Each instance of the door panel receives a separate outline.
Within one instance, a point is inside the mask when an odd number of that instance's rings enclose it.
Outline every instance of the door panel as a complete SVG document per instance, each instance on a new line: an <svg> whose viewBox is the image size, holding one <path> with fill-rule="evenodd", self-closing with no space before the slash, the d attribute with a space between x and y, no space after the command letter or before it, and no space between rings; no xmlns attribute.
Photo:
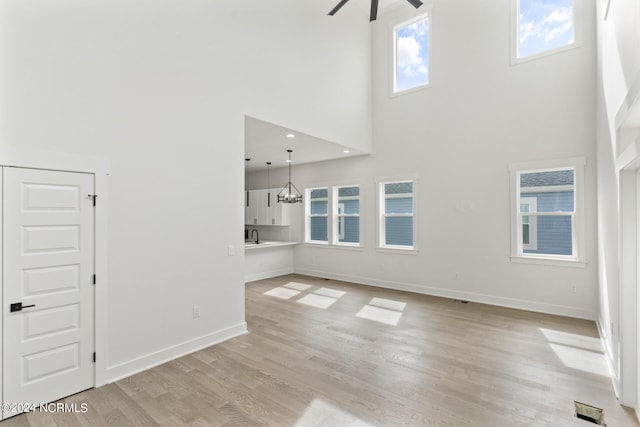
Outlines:
<svg viewBox="0 0 640 427"><path fill-rule="evenodd" d="M22 227L23 243L23 255L41 252L47 252L49 253L56 252L79 251L79 238L80 230L78 225L65 225L63 226L26 226Z"/></svg>
<svg viewBox="0 0 640 427"><path fill-rule="evenodd" d="M31 268L24 268L22 281L23 287L23 294L26 296L33 296L38 294L56 292L65 290L78 289L80 280L80 264L68 265L51 267Z"/></svg>
<svg viewBox="0 0 640 427"><path fill-rule="evenodd" d="M47 403L92 387L94 383L93 341L93 201L87 196L93 193L93 175L88 174L3 167L3 375L3 401L21 403ZM11 312L10 304L21 302L24 309ZM3 412L3 418L16 414Z"/></svg>

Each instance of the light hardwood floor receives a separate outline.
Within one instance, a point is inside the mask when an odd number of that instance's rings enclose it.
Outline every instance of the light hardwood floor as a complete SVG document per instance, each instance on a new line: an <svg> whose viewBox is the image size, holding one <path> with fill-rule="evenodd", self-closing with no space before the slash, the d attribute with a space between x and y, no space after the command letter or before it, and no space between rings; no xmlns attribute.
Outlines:
<svg viewBox="0 0 640 427"><path fill-rule="evenodd" d="M89 390L62 401L88 404L87 413L28 413L3 421L0 427L27 426L299 426L387 426L403 425L452 426L594 426L573 416L573 400L604 408L608 427L638 425L632 410L618 405L609 378L604 374L604 358L594 322L477 304L296 275L291 275L246 284L246 315L250 333L100 388Z"/></svg>

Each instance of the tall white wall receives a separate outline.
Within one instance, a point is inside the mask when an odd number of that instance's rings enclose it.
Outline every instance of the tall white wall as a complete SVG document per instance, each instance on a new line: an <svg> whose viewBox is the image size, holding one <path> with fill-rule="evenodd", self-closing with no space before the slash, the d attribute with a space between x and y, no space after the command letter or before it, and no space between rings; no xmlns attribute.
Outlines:
<svg viewBox="0 0 640 427"><path fill-rule="evenodd" d="M622 188L615 161L640 133L640 128L621 130L616 120L622 106L629 101L628 97L633 94L633 86L640 84L640 25L640 3L633 0L611 1L608 17L605 21L603 5L598 2L598 71L597 104L598 199L599 281L600 296L598 314L610 364L614 372L614 382L624 404L640 408L639 394L637 390L638 379L632 380L629 375L622 381L625 371L629 372L629 364L636 364L635 372L640 372L637 348L629 350L630 341L620 339L632 326L627 318L629 309L624 314L620 304L625 297L621 283L621 231L624 226L621 215L621 206L628 201L621 198ZM631 354L635 355L636 361L628 360ZM636 301L635 312L640 310ZM637 346L637 336L632 345ZM633 329L640 330L637 324Z"/></svg>
<svg viewBox="0 0 640 427"><path fill-rule="evenodd" d="M362 184L362 240L364 247L360 250L334 249L304 245L296 247L295 266L298 271L423 292L595 319L598 301L596 236L595 67L596 62L595 7L592 1L580 1L583 41L580 47L516 65L510 63L509 33L511 29L509 0L449 0L433 3L431 88L395 97L389 97L391 65L391 27L398 22L385 15L373 24L374 146L373 155L355 159L326 162L294 168L294 183L300 187L328 184ZM516 162L573 157L586 156L586 225L587 267L581 268L519 264L510 261L510 203L508 164ZM419 178L417 225L419 251L417 255L383 253L375 251L375 178L406 176L415 173ZM400 8L410 16L415 13L403 4Z"/></svg>
<svg viewBox="0 0 640 427"><path fill-rule="evenodd" d="M101 0L89 2L78 0L4 0L0 6L0 92L0 142L6 146L102 156L110 161L109 191L108 294L108 365L113 378L143 367L173 347L244 324L243 221L244 114L249 115L368 151L371 144L370 28L358 9L346 9L333 19L325 16L333 1L272 0L267 2L240 2L233 0ZM201 306L201 319L192 319L192 306ZM229 244L236 248L236 257L226 255Z"/></svg>

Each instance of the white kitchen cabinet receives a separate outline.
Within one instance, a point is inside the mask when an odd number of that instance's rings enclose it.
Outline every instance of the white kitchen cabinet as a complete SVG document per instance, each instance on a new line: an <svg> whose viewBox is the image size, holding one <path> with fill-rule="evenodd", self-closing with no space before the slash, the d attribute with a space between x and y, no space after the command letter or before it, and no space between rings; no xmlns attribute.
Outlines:
<svg viewBox="0 0 640 427"><path fill-rule="evenodd" d="M250 225L290 225L289 205L285 203L277 203L277 195L280 189L262 189L260 190L250 190L245 192L245 224Z"/></svg>
<svg viewBox="0 0 640 427"><path fill-rule="evenodd" d="M245 224L258 225L258 193L253 190L251 191L245 191Z"/></svg>

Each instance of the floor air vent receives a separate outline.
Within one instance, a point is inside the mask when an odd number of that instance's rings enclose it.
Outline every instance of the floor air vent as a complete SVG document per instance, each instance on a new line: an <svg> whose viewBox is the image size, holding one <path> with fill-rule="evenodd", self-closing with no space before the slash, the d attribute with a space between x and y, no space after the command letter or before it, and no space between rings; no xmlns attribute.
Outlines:
<svg viewBox="0 0 640 427"><path fill-rule="evenodd" d="M575 401L574 400L575 412L575 416L580 419L590 422L597 425L606 426L604 420L603 409Z"/></svg>

